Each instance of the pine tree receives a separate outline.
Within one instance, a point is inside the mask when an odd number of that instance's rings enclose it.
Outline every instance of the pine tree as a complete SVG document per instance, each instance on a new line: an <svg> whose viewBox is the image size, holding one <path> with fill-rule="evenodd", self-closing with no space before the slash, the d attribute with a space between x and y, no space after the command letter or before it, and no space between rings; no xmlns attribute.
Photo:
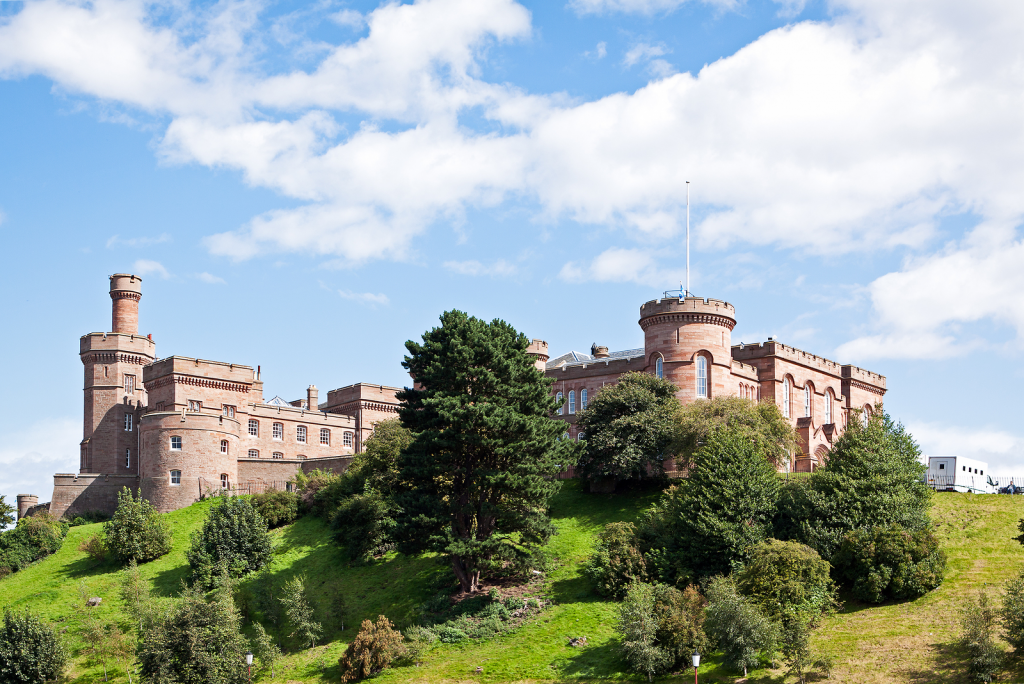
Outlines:
<svg viewBox="0 0 1024 684"><path fill-rule="evenodd" d="M540 374L526 351L530 340L503 321L484 322L457 310L442 314L440 326L424 334L422 343L406 342L409 353L403 364L416 380L416 387L400 393L399 417L415 438L403 452L396 502L400 508L396 532L401 552L435 551L447 556L464 592L476 591L482 571L508 561L525 561L553 531L546 506L560 485L554 476L575 461L575 443L560 438L566 427L551 417L558 405L548 392L552 381Z"/></svg>

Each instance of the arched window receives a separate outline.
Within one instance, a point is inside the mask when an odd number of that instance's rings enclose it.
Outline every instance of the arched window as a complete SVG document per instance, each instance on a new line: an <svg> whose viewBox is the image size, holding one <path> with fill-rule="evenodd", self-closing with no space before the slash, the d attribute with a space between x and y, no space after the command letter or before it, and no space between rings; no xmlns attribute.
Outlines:
<svg viewBox="0 0 1024 684"><path fill-rule="evenodd" d="M862 412L862 422L864 427L867 427L869 424L871 416L871 409L869 405L865 405Z"/></svg>
<svg viewBox="0 0 1024 684"><path fill-rule="evenodd" d="M220 474L221 486L222 489L229 489L229 479L227 474Z"/></svg>
<svg viewBox="0 0 1024 684"><path fill-rule="evenodd" d="M221 440L220 445L220 449L221 453L226 454L228 453L229 449L229 444L227 440Z"/></svg>
<svg viewBox="0 0 1024 684"><path fill-rule="evenodd" d="M584 441L586 436L584 431L577 434L577 441Z"/></svg>
<svg viewBox="0 0 1024 684"><path fill-rule="evenodd" d="M707 359L703 356L699 356L697 359L697 398L706 398L708 395L708 388Z"/></svg>
<svg viewBox="0 0 1024 684"><path fill-rule="evenodd" d="M575 414L576 410L575 397L575 390L570 390L568 394L568 414Z"/></svg>
<svg viewBox="0 0 1024 684"><path fill-rule="evenodd" d="M588 393L587 389L582 389L580 393L580 400L581 410L585 410L587 408L588 398Z"/></svg>
<svg viewBox="0 0 1024 684"><path fill-rule="evenodd" d="M564 412L563 395L561 392L557 392L556 398L559 404L558 409L558 414L563 416Z"/></svg>
<svg viewBox="0 0 1024 684"><path fill-rule="evenodd" d="M824 424L832 424L832 406L833 396L831 390L826 390L825 395L824 418Z"/></svg>
<svg viewBox="0 0 1024 684"><path fill-rule="evenodd" d="M784 380L782 392L783 396L783 414L785 418L790 418L790 384L788 378Z"/></svg>
<svg viewBox="0 0 1024 684"><path fill-rule="evenodd" d="M811 417L811 387L809 384L805 384L804 398L805 410L805 417Z"/></svg>
<svg viewBox="0 0 1024 684"><path fill-rule="evenodd" d="M656 358L655 367L655 374L659 379L663 379L664 375L663 374L663 360L660 356Z"/></svg>
<svg viewBox="0 0 1024 684"><path fill-rule="evenodd" d="M248 457L254 459L259 458L259 451L256 449L249 449L248 452Z"/></svg>

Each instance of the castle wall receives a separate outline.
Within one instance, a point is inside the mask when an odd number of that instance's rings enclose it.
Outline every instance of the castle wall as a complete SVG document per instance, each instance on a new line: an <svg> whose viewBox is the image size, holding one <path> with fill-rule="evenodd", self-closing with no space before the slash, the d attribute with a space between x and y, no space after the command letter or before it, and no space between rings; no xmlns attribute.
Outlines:
<svg viewBox="0 0 1024 684"><path fill-rule="evenodd" d="M134 493L138 487L138 476L93 474L54 474L54 491L49 507L51 514L58 518L65 516L69 518L91 511L101 511L109 515L116 510L118 493L125 487Z"/></svg>
<svg viewBox="0 0 1024 684"><path fill-rule="evenodd" d="M238 458L249 458L249 450L257 450L260 459L272 459L274 453L281 453L285 459L310 458L349 455L355 453L356 431L356 419L349 415L328 414L322 411L310 411L299 408L274 406L263 404L250 407L250 412L244 416L241 424L242 438ZM273 429L274 423L280 423L282 427L282 439L275 439ZM257 436L249 435L249 420L257 420ZM298 441L300 425L306 427L306 439L304 443ZM321 444L321 429L328 429L328 444ZM345 446L345 432L350 435L351 445Z"/></svg>
<svg viewBox="0 0 1024 684"><path fill-rule="evenodd" d="M370 437L377 422L397 417L398 400L395 395L403 388L358 383L349 386L329 391L326 402L320 407L329 413L352 416L355 420L355 452L362 451L366 440Z"/></svg>

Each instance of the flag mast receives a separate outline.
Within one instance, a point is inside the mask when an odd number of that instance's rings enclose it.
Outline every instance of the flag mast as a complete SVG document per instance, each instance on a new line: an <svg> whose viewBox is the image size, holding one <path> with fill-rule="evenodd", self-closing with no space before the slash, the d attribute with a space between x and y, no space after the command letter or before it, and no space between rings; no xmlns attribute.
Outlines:
<svg viewBox="0 0 1024 684"><path fill-rule="evenodd" d="M686 287L684 296L688 296L690 293L689 286L690 288L690 222L689 199L689 187L690 181L686 181Z"/></svg>

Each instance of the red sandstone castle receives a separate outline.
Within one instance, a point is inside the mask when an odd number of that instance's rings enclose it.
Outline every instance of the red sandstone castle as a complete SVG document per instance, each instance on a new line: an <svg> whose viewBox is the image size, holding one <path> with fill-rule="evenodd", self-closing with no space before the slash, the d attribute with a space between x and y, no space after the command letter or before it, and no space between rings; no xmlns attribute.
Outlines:
<svg viewBox="0 0 1024 684"><path fill-rule="evenodd" d="M589 399L605 385L616 383L621 374L632 371L650 372L671 382L679 389L677 396L684 405L700 399L727 396L774 401L797 430L801 450L787 467L797 471L809 471L821 464L826 451L844 429L853 409L869 416L886 391L886 377L854 366L841 364L777 342L773 337L762 343L732 345L731 332L736 325L735 308L727 302L666 292L664 297L641 305L639 324L644 333L644 348L609 353L608 347L593 345L590 355L572 351L548 361L547 343L534 339L530 351L545 362L545 375L556 380L551 392L564 400L561 418L569 423L569 435L576 440L582 437L575 424L577 410L585 408Z"/></svg>
<svg viewBox="0 0 1024 684"><path fill-rule="evenodd" d="M396 415L398 388L359 383L328 392L326 403L318 403L318 389L311 385L304 400L263 399L259 369L243 365L175 356L157 359L152 336L137 333L141 278L127 274L110 275L113 332L87 334L80 339L80 356L84 366L84 437L80 445L80 473L55 475L51 512L58 517L96 510L113 512L120 488L138 489L160 511L175 510L219 489L249 491L282 486L300 470L323 469L343 471L379 421ZM593 345L590 355L572 351L549 361L548 343L534 339L529 348L539 370L555 380L551 393L564 401L560 414L574 440L584 437L576 428L576 412L599 390L630 370L651 373L675 383L681 403L722 396L775 401L797 429L801 450L787 467L799 471L813 470L846 425L854 409L869 415L887 390L884 376L850 365L845 365L769 340L765 343L732 345L731 332L736 323L734 307L725 301L669 294L641 305L639 323L645 335L645 347L610 353L606 347ZM37 496L18 495L19 517L36 507Z"/></svg>

